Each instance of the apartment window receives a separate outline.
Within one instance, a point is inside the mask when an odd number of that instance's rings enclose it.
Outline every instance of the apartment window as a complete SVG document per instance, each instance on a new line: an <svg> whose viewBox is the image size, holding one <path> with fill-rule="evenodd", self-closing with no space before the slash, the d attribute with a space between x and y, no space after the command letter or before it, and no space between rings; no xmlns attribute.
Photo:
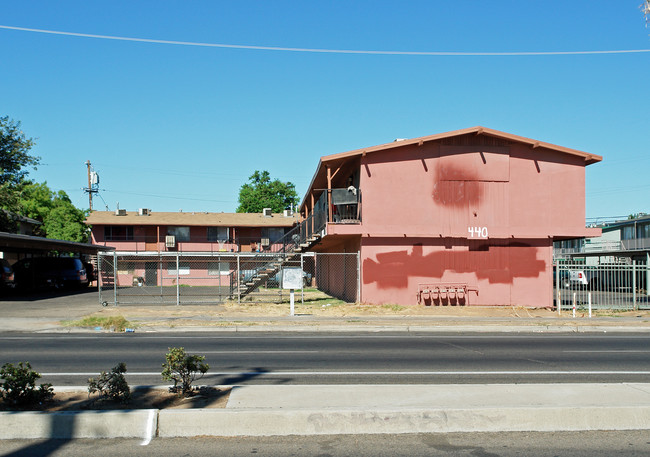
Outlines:
<svg viewBox="0 0 650 457"><path fill-rule="evenodd" d="M626 226L622 227L621 235L621 239L624 240L628 240L635 239L635 228L632 224L631 226Z"/></svg>
<svg viewBox="0 0 650 457"><path fill-rule="evenodd" d="M167 231L167 235L172 235L176 237L176 241L190 241L190 227L177 226L175 227L168 227Z"/></svg>
<svg viewBox="0 0 650 457"><path fill-rule="evenodd" d="M210 242L215 242L222 241L220 242L228 241L229 237L229 227L207 227L207 240Z"/></svg>
<svg viewBox="0 0 650 457"><path fill-rule="evenodd" d="M104 226L104 239L107 241L128 241L133 240L133 226Z"/></svg>
<svg viewBox="0 0 650 457"><path fill-rule="evenodd" d="M208 262L208 275L213 276L220 275L224 276L230 274L230 262Z"/></svg>
<svg viewBox="0 0 650 457"><path fill-rule="evenodd" d="M285 229L280 227L263 227L262 230L262 238L268 238L271 245L283 237L285 233Z"/></svg>
<svg viewBox="0 0 650 457"><path fill-rule="evenodd" d="M190 262L180 261L178 267L178 275L190 275ZM167 265L168 275L173 276L177 276L176 265L176 261L172 262L168 262Z"/></svg>
<svg viewBox="0 0 650 457"><path fill-rule="evenodd" d="M118 274L134 274L135 270L135 262L129 261L121 261L123 262L118 262Z"/></svg>
<svg viewBox="0 0 650 457"><path fill-rule="evenodd" d="M650 238L650 223L645 223L643 224L637 225L637 238L641 239L644 238Z"/></svg>

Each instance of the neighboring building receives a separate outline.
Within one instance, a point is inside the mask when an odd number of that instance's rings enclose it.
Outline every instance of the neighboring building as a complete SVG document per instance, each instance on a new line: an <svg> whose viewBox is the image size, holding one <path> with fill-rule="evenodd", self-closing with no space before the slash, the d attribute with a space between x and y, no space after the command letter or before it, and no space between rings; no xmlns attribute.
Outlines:
<svg viewBox="0 0 650 457"><path fill-rule="evenodd" d="M111 285L114 278L107 272L115 270L119 285L173 286L180 282L180 275L185 281L190 280L192 285L209 285L230 286L237 283L232 274L239 268L238 255L252 257L259 253L277 252L285 246L277 243L297 223L297 216L287 211L283 214L272 214L269 209L260 213L154 212L147 209L141 209L136 212L118 210L114 212L94 211L86 218L86 223L92 226L91 237L94 244L113 247L121 259L117 265L101 265L103 285Z"/></svg>
<svg viewBox="0 0 650 457"><path fill-rule="evenodd" d="M11 212L6 210L2 210L8 217L16 222L17 227L16 234L27 235L32 235L34 231L37 227L43 225L40 221L20 215Z"/></svg>
<svg viewBox="0 0 650 457"><path fill-rule="evenodd" d="M600 229L585 229L585 167L603 159L599 156L482 127L461 130L390 143L322 157L300 208L303 219L300 230L303 249L325 252L361 252L361 300L366 303L411 305L419 303L433 304L552 306L552 268L553 240L600 236ZM333 284L333 295L342 295Z"/></svg>
<svg viewBox="0 0 650 457"><path fill-rule="evenodd" d="M635 218L605 223L597 226L602 230L601 236L589 239L582 239L567 240L554 243L554 255L556 259L570 260L593 265L617 263L630 263L634 261L640 264L650 265L650 214Z"/></svg>
<svg viewBox="0 0 650 457"><path fill-rule="evenodd" d="M251 213L165 212L153 212L147 209L141 209L137 212L121 210L113 211L94 211L86 218L86 224L90 225L92 242L96 244L114 247L118 251L145 252L260 252L268 249L290 229L296 224L297 217L291 214Z"/></svg>

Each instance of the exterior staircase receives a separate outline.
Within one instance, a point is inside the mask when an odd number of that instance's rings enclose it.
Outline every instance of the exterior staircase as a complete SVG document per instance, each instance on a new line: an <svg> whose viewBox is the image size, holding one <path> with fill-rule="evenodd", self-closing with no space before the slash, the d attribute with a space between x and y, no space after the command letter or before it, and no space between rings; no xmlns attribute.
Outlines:
<svg viewBox="0 0 650 457"><path fill-rule="evenodd" d="M308 251L321 240L321 233L314 233L307 236L301 236L301 226L300 224L275 243L274 246L281 246L277 252L278 256L273 256L268 262L257 268L255 274L244 282L238 279L237 282L237 292L240 299L254 292L261 286L267 283L268 279L275 277L282 269L286 264L293 264L300 259L300 254ZM264 252L259 257L269 257Z"/></svg>

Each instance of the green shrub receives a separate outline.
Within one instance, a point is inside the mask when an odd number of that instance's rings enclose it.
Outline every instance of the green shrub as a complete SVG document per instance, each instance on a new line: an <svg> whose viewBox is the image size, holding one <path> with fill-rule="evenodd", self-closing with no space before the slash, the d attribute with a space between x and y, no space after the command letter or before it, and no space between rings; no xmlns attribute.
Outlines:
<svg viewBox="0 0 650 457"><path fill-rule="evenodd" d="M36 381L41 378L40 374L32 370L29 362L20 362L17 366L10 363L5 363L0 370L0 378L2 382L0 385L0 396L6 404L20 408L30 408L51 401L54 396L52 385L48 383L36 386Z"/></svg>
<svg viewBox="0 0 650 457"><path fill-rule="evenodd" d="M88 378L88 387L89 395L98 392L99 394L99 399L104 399L126 403L130 400L131 396L130 389L124 375L127 372L126 363L122 362L112 368L110 373L102 371L98 379Z"/></svg>
<svg viewBox="0 0 650 457"><path fill-rule="evenodd" d="M196 380L202 378L209 368L208 364L204 363L205 357L196 355L187 355L183 347L179 348L169 348L169 352L166 355L166 360L162 367L163 369L161 373L163 380L173 381L174 385L171 390L178 393L183 396L189 396L192 391L192 383ZM181 385L179 389L179 382Z"/></svg>

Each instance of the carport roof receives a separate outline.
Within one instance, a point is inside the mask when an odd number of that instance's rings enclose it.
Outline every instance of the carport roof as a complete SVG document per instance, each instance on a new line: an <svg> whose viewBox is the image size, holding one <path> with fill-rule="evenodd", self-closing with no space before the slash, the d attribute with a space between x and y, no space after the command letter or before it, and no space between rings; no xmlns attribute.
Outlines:
<svg viewBox="0 0 650 457"><path fill-rule="evenodd" d="M0 232L0 251L9 252L38 252L57 251L72 252L86 254L96 254L100 251L113 251L114 247L103 246L86 243L81 243L63 240L51 239L41 237L18 234L14 234L5 232Z"/></svg>

